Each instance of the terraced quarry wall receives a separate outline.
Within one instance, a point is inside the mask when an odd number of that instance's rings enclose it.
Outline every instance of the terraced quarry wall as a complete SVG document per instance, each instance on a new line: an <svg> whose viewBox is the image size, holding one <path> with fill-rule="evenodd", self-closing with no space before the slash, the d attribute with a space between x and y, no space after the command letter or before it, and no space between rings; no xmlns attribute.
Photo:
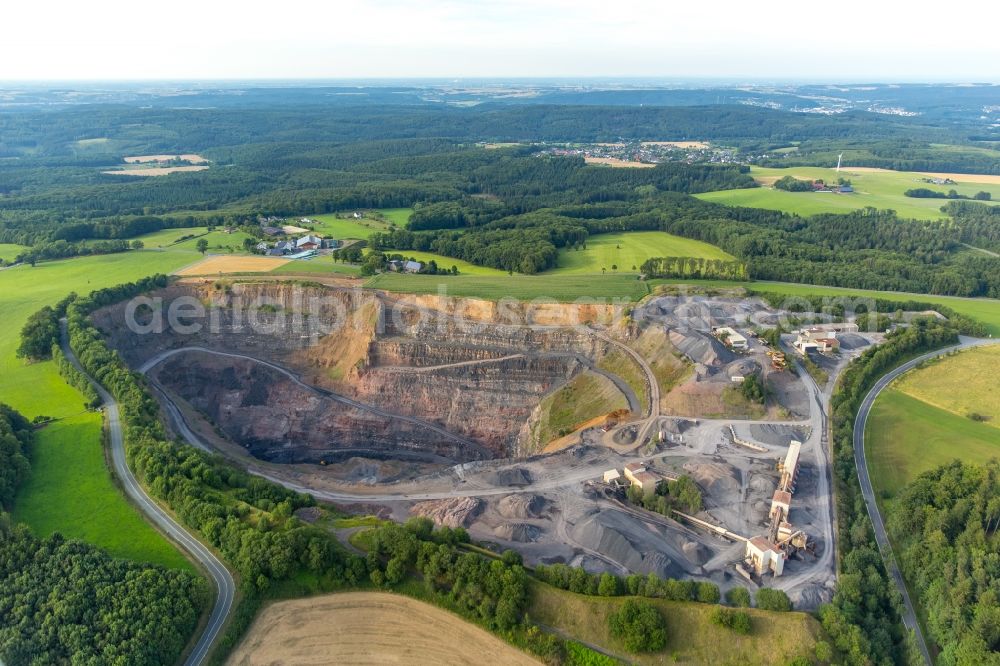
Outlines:
<svg viewBox="0 0 1000 666"><path fill-rule="evenodd" d="M355 455L448 463L514 456L537 451L539 442L528 443L535 408L547 397L592 367L608 346L583 327L551 324L518 325L524 321L568 322L610 316L613 310L591 307L545 305L537 314L523 308L502 312L483 300L404 298L369 291L272 283L177 284L152 295L151 307L117 304L95 313L95 321L134 369L150 364L150 379L200 412L256 457L275 462L327 462ZM185 308L204 311L200 318L180 318L181 327L170 325L171 315ZM129 318L153 330L137 332L127 325ZM623 396L608 395L608 403L620 408ZM192 347L230 355L215 355Z"/></svg>

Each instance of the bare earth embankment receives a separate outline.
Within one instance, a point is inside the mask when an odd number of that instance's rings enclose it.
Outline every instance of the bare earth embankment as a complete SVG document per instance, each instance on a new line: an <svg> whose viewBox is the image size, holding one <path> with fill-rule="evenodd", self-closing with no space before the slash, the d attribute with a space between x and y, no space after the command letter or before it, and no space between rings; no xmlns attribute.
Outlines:
<svg viewBox="0 0 1000 666"><path fill-rule="evenodd" d="M274 603L262 610L227 663L231 666L337 664L415 664L420 663L453 666L488 663L516 666L537 666L538 662L474 625L431 605L402 596L375 592L354 592Z"/></svg>

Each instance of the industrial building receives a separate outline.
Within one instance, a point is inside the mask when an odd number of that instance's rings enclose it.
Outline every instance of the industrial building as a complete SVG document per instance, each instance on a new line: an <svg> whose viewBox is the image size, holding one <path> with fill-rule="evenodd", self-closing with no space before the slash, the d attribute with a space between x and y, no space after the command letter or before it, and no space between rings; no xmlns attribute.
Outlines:
<svg viewBox="0 0 1000 666"><path fill-rule="evenodd" d="M793 346L798 352L804 356L810 352L829 353L839 349L840 344L836 337L837 331L815 327L799 331Z"/></svg>
<svg viewBox="0 0 1000 666"><path fill-rule="evenodd" d="M791 440L788 451L784 460L780 465L780 477L778 489L790 493L794 492L795 484L799 468L799 459L802 443L797 441Z"/></svg>
<svg viewBox="0 0 1000 666"><path fill-rule="evenodd" d="M748 339L731 327L720 327L713 330L714 334L725 342L730 348L740 350L746 350L748 347Z"/></svg>
<svg viewBox="0 0 1000 666"><path fill-rule="evenodd" d="M784 564L787 557L786 553L765 538L757 535L746 542L745 559L759 577L770 571L775 576L780 576L783 571Z"/></svg>

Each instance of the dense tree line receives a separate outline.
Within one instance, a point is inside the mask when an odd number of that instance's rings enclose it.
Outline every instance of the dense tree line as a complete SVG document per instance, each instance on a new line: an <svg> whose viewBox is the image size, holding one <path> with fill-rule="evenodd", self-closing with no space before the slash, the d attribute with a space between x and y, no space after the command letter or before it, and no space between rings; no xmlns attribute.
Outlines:
<svg viewBox="0 0 1000 666"><path fill-rule="evenodd" d="M114 559L99 549L77 541L67 541L59 534L38 540L26 526L16 525L4 511L11 509L17 488L31 471L28 459L32 433L28 420L8 406L0 403L0 619L0 659L11 666L34 664L104 664L169 665L176 662L194 631L209 594L203 580L188 573Z"/></svg>
<svg viewBox="0 0 1000 666"><path fill-rule="evenodd" d="M0 403L0 512L9 511L12 507L16 491L29 472L28 448L32 438L31 423L18 412L4 403Z"/></svg>
<svg viewBox="0 0 1000 666"><path fill-rule="evenodd" d="M947 323L931 319L919 319L912 325L887 335L884 343L867 349L846 368L832 400L833 469L837 503L838 551L840 574L832 602L820 608L820 618L833 643L851 665L865 666L902 663L911 653L911 647L901 625L899 611L901 600L883 564L858 481L853 449L853 423L858 408L865 395L878 378L910 356L956 342L957 331Z"/></svg>
<svg viewBox="0 0 1000 666"><path fill-rule="evenodd" d="M896 545L901 569L925 613L928 633L941 648L938 663L947 666L959 666L1000 663L1000 544L996 536L1000 523L1000 463L994 460L982 466L957 461L923 474L901 491L888 510L887 526Z"/></svg>
<svg viewBox="0 0 1000 666"><path fill-rule="evenodd" d="M656 257L646 260L640 267L641 272L651 278L674 278L717 279L743 281L747 279L747 268L744 262L706 259L702 257Z"/></svg>
<svg viewBox="0 0 1000 666"><path fill-rule="evenodd" d="M719 589L715 584L705 581L700 582L689 580L663 579L653 574L632 574L623 578L611 573L592 574L579 567L573 567L562 564L545 565L539 564L533 569L536 578L555 587L580 594L595 596L620 596L624 595L666 599L674 601L692 601L704 603L718 603L721 597Z"/></svg>
<svg viewBox="0 0 1000 666"><path fill-rule="evenodd" d="M50 306L44 306L43 308L29 316L20 333L20 343L16 351L17 357L33 361L45 360L51 358L52 348L58 345L60 335L59 324L59 313Z"/></svg>
<svg viewBox="0 0 1000 666"><path fill-rule="evenodd" d="M209 593L203 581L189 573L113 559L99 549L77 541L66 541L58 534L40 541L24 526L14 525L0 515L0 617L5 618L0 630L0 657L11 666L34 664L97 664L174 665L195 629Z"/></svg>
<svg viewBox="0 0 1000 666"><path fill-rule="evenodd" d="M791 192L808 192L813 190L813 181L798 179L791 176L784 176L773 183L773 188Z"/></svg>
<svg viewBox="0 0 1000 666"><path fill-rule="evenodd" d="M461 614L495 631L507 632L522 624L528 601L527 576L516 553L509 551L504 558L489 560L478 554L459 550L455 545L469 539L464 532L443 528L434 531L433 522L425 518L413 518L403 525L392 523L385 524L368 534L368 564L372 581L378 586L395 586L414 572L419 574L429 595Z"/></svg>
<svg viewBox="0 0 1000 666"><path fill-rule="evenodd" d="M884 325L870 329L866 326L869 322L860 316L871 314L882 314L901 312L919 312L936 311L948 319L948 325L960 334L984 338L988 332L985 326L980 322L939 303L934 303L914 299L870 298L866 297L856 298L849 296L795 296L751 288L747 294L758 297L773 307L787 310L791 312L812 312L841 321L851 313L857 316L857 322L861 330L885 331ZM775 347L776 342L770 342ZM885 324L884 320L878 322Z"/></svg>
<svg viewBox="0 0 1000 666"><path fill-rule="evenodd" d="M991 198L991 194L985 191L981 191L972 196L964 195L959 194L956 190L952 189L946 193L928 188L912 188L903 192L905 196L913 198L931 198L957 200L966 200L989 201Z"/></svg>
<svg viewBox="0 0 1000 666"><path fill-rule="evenodd" d="M67 359L58 345L53 345L51 353L52 360L57 365L60 375L72 386L82 393L84 397L84 408L91 409L98 407L101 403L100 397L93 385L86 376L81 372Z"/></svg>
<svg viewBox="0 0 1000 666"><path fill-rule="evenodd" d="M627 500L633 504L669 517L675 509L685 513L693 514L699 512L702 508L703 498L700 490L695 482L687 475L681 475L675 480L663 480L657 484L654 492L647 494L640 488L634 485L630 486L626 493Z"/></svg>

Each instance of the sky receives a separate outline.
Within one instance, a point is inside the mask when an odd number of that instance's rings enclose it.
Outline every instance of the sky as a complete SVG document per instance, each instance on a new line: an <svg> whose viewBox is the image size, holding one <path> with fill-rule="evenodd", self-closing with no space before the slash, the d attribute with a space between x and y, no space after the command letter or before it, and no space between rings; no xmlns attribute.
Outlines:
<svg viewBox="0 0 1000 666"><path fill-rule="evenodd" d="M933 4L925 0L840 0L836 2L721 0L247 0L168 0L164 2L51 0L5 2L0 50L0 80L97 80L436 77L618 77L797 79L821 81L955 81L1000 82L1000 41L994 33L1000 17L1000 2L957 0Z"/></svg>

